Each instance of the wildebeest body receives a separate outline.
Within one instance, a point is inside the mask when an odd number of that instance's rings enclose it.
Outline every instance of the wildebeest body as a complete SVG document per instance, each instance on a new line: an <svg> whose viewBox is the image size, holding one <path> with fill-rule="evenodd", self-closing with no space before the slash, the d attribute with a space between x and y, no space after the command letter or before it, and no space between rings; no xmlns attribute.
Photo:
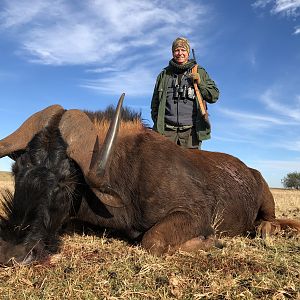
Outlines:
<svg viewBox="0 0 300 300"><path fill-rule="evenodd" d="M182 149L151 131L146 130L138 135L128 136L124 139L120 138L108 175L110 184L114 189L118 190L127 208L115 208L107 207L111 214L118 217L121 212L123 222L121 226L130 232L144 232L173 212L183 212L190 216L197 225L199 235L206 235L213 232L211 227L213 223L218 232L233 236L239 234L243 234L252 229L258 213L264 213L260 209L265 202L274 200L270 194L263 194L262 187L265 183L258 172L250 169L238 159L226 154L203 151L194 151ZM115 227L118 222L114 219L103 219L95 216L94 222L102 225ZM270 206L269 219L275 218L274 207ZM257 172L258 182L252 173Z"/></svg>
<svg viewBox="0 0 300 300"><path fill-rule="evenodd" d="M205 249L215 244L215 236L227 235L232 236L245 234L264 222L281 223L275 219L274 200L266 183L258 171L249 168L237 158L223 153L183 149L162 136L131 119L123 120L119 134L112 146L112 155L102 155L107 144L106 138L110 133L95 115L78 111L65 111L58 106L49 108L30 118L30 124L36 124L36 134L26 133L27 138L22 140L23 133L28 127L25 122L16 133L0 142L0 156L9 155L16 159L13 171L15 178L15 193L6 199L6 216L2 216L0 222L0 263L5 263L12 257L21 262L26 263L39 258L49 252L56 252L59 246L59 232L63 224L72 217L104 227L117 229L131 238L141 237L143 246L151 252L156 254L171 253L177 249L190 251L194 249ZM101 169L102 157L106 157L105 169ZM300 229L299 222L292 223Z"/></svg>

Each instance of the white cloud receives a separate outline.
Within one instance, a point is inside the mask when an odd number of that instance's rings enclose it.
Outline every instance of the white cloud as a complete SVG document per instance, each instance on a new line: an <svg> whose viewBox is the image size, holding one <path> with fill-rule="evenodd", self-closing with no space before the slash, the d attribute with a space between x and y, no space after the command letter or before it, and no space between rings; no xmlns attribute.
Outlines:
<svg viewBox="0 0 300 300"><path fill-rule="evenodd" d="M276 14L278 13L282 13L287 15L288 16L294 16L299 14L300 2L300 0L276 0L275 6L272 9L272 13Z"/></svg>
<svg viewBox="0 0 300 300"><path fill-rule="evenodd" d="M171 53L171 43L174 38L180 35L192 37L197 35L197 39L206 40L199 46L196 41L191 41L192 46L196 45L199 52L204 53L203 49L209 39L201 37L205 35L205 25L209 20L208 6L204 6L201 1L177 0L164 2L156 0L152 1L142 0L112 0L108 1L100 0L74 1L60 0L36 0L28 2L22 2L15 0L7 0L4 5L5 9L0 15L0 29L8 31L20 44L20 49L17 53L30 62L40 64L61 66L62 65L79 65L87 67L86 75L90 78L83 81L81 86L107 93L118 94L120 90L126 89L131 95L149 94L153 89L154 76L159 71L153 67L166 65ZM143 90L137 88L143 85ZM199 34L198 28L202 28Z"/></svg>
<svg viewBox="0 0 300 300"><path fill-rule="evenodd" d="M298 123L290 121L291 120L283 120L275 116L271 116L260 114L254 113L249 111L247 112L242 112L240 111L223 108L219 108L220 113L225 116L229 117L231 121L236 123L236 125L249 129L255 130L261 128L269 128L273 126L280 125L297 125Z"/></svg>
<svg viewBox="0 0 300 300"><path fill-rule="evenodd" d="M295 99L296 99L296 103L294 107L291 106L292 101L291 96L290 94L288 103L291 105L282 104L287 102L286 101L285 99L278 100L278 98L280 99L275 90L271 88L269 88L262 94L261 99L267 106L267 108L274 112L275 112L280 115L286 117L286 119L288 119L296 121L296 124L299 125L300 117L300 96L296 96Z"/></svg>
<svg viewBox="0 0 300 300"><path fill-rule="evenodd" d="M297 35L295 34L300 34L300 26L296 26L295 29L294 34Z"/></svg>
<svg viewBox="0 0 300 300"><path fill-rule="evenodd" d="M129 72L125 70L121 71L115 71L105 76L95 79L86 80L82 85L83 87L90 88L105 94L119 94L125 91L129 96L135 96L148 95L150 100L150 93L152 93L154 86L155 78L153 78L153 74L146 65L141 65L137 67L131 68Z"/></svg>
<svg viewBox="0 0 300 300"><path fill-rule="evenodd" d="M103 73L112 72L116 72L117 70L117 68L115 67L99 67L101 68L87 69L86 72L89 73L99 73L99 74Z"/></svg>
<svg viewBox="0 0 300 300"><path fill-rule="evenodd" d="M295 151L300 152L300 140L294 140L290 141L286 141L281 144L280 147L287 150Z"/></svg>
<svg viewBox="0 0 300 300"><path fill-rule="evenodd" d="M64 0L36 0L28 2L22 2L15 0L5 1L4 9L0 16L0 27L5 30L14 29L22 45L23 53L29 55L32 61L37 63L58 65L69 64L92 64L96 63L102 65L113 61L119 56L120 58L128 53L133 54L137 50L159 51L163 46L168 47L172 39L178 35L179 27L182 35L192 34L192 28L196 28L206 21L205 15L208 11L200 2L192 3L186 0L162 3L161 1L131 0L124 1L116 0L105 1L101 0L78 2L72 2ZM166 37L170 37L170 41Z"/></svg>
<svg viewBox="0 0 300 300"><path fill-rule="evenodd" d="M4 0L2 13L0 11L0 23L1 27L5 29L15 27L20 27L29 23L33 21L41 20L45 23L48 19L59 15L64 7L60 0L47 1L41 0L33 0L29 3L25 1L16 1Z"/></svg>
<svg viewBox="0 0 300 300"><path fill-rule="evenodd" d="M253 135L247 135L245 131L239 131L235 128L235 132L229 132L225 134L219 135L214 135L214 139L218 140L223 142L236 144L237 142L240 144L251 144L258 148L263 148L264 150L268 149L274 151L280 149L296 152L300 152L300 141L297 134L296 134L294 139L286 138L288 137L280 134L276 135L277 131L273 134L268 134L268 142L265 141L266 136L258 137L259 134Z"/></svg>
<svg viewBox="0 0 300 300"><path fill-rule="evenodd" d="M271 13L276 14L280 14L278 13L284 14L288 16L296 16L299 14L300 4L300 0L258 0L254 2L253 7L258 7L265 8L267 5L272 3Z"/></svg>
<svg viewBox="0 0 300 300"><path fill-rule="evenodd" d="M274 149L282 149L290 151L300 152L300 142L298 133L300 130L300 95L295 96L293 102L293 98L289 93L289 100L287 101L279 96L279 92L274 88L269 88L261 95L260 100L266 107L262 107L258 102L261 111L268 111L268 113L261 114L251 111L239 111L230 109L219 108L217 109L221 115L227 118L226 121L228 126L234 126L234 130L240 137L234 137L233 140L238 140L243 142L261 145L265 148ZM262 139L264 139L266 132L268 135L268 142L264 143ZM227 134L226 139L231 137ZM251 134L254 130L255 135Z"/></svg>
<svg viewBox="0 0 300 300"><path fill-rule="evenodd" d="M258 102L261 112L263 109L269 113L259 114L252 111L246 112L223 108L222 107L217 109L220 113L220 115L227 117L226 121L228 126L232 126L234 123L234 131L241 137L233 137L233 141L239 140L239 142L253 143L261 145L265 148L276 149L282 149L296 152L300 152L300 141L299 137L300 125L300 95L296 95L293 97L288 91L287 87L285 86L284 94L288 94L288 99L284 98L280 95L280 86L275 88L269 88L260 96L260 100L264 105L266 107L262 107ZM266 143L262 142L261 138L263 138L267 132L268 134L268 142ZM255 131L255 135L251 134L250 130ZM250 135L245 135L245 132L249 132ZM231 138L228 134L225 138Z"/></svg>
<svg viewBox="0 0 300 300"><path fill-rule="evenodd" d="M298 17L300 14L300 0L256 0L252 5L253 7L258 8L265 8L267 5L272 4L270 12L273 14L279 14L294 18ZM300 32L300 27L296 26L293 34L299 34Z"/></svg>
<svg viewBox="0 0 300 300"><path fill-rule="evenodd" d="M259 0L255 1L252 5L254 7L260 7L264 8L268 4L273 1L275 0Z"/></svg>
<svg viewBox="0 0 300 300"><path fill-rule="evenodd" d="M28 39L24 40L23 45L23 49L32 57L31 61L40 63L53 65L74 64L76 65L93 63L99 61L109 53L117 54L119 50L119 47L113 43L110 43L102 50L93 29L87 24L65 24L63 25L53 25L50 31L48 28L42 29L31 30Z"/></svg>
<svg viewBox="0 0 300 300"><path fill-rule="evenodd" d="M281 170L288 170L285 172L288 172L292 170L299 170L300 168L300 157L299 160L265 160L255 161L255 163L261 166L269 167L268 168L268 169Z"/></svg>

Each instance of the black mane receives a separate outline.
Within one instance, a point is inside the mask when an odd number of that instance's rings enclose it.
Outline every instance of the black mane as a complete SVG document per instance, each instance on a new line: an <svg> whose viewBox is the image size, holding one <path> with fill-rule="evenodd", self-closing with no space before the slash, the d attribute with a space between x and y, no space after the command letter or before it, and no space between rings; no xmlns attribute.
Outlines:
<svg viewBox="0 0 300 300"><path fill-rule="evenodd" d="M110 120L112 119L114 115L116 110L114 106L110 105L103 111L99 111L93 112L88 110L84 110L84 111L88 116L91 120L95 119L99 121L106 120ZM131 121L141 121L142 123L141 112L137 112L127 107L123 107L121 111L121 119L126 122L126 121L130 122Z"/></svg>

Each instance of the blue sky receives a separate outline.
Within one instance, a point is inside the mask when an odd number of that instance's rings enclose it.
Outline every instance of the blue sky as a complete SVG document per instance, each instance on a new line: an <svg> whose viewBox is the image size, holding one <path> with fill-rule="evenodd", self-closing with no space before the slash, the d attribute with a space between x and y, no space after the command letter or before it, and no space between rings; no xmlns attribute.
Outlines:
<svg viewBox="0 0 300 300"><path fill-rule="evenodd" d="M300 170L300 0L213 0L207 1L197 0L147 1L143 0L111 1L97 0L76 1L58 0L34 0L28 1L2 0L0 4L0 78L1 102L0 109L0 138L7 136L21 125L23 121L35 112L55 103L60 104L67 109L74 108L94 110L105 108L108 104L115 104L122 92L126 93L125 104L141 112L144 119L151 125L150 104L156 76L171 58L171 43L178 36L186 36L195 50L198 62L205 68L218 85L221 94L218 103L208 106L212 125L212 139L203 143L203 149L229 153L239 158L249 166L259 169L271 187L281 187L281 180L287 173ZM11 160L3 157L0 161L0 170L10 170Z"/></svg>

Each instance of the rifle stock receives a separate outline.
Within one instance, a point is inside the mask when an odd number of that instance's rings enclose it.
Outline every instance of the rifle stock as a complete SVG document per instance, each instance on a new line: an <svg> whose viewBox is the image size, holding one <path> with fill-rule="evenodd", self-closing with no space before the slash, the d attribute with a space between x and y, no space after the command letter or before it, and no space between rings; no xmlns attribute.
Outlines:
<svg viewBox="0 0 300 300"><path fill-rule="evenodd" d="M193 84L194 86L194 91L195 89L196 96L198 100L201 114L204 118L206 120L208 120L208 115L206 107L206 104L200 92L196 81L195 80ZM197 73L198 65L196 64L192 69L192 73L194 74Z"/></svg>

